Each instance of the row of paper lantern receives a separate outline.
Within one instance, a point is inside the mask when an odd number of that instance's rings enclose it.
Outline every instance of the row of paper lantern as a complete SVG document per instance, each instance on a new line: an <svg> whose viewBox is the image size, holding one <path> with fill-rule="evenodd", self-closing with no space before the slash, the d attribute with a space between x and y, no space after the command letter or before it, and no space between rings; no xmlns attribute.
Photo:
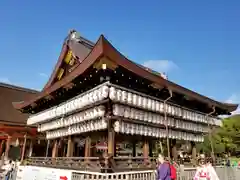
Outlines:
<svg viewBox="0 0 240 180"><path fill-rule="evenodd" d="M164 103L160 101L155 100L152 98L140 95L133 93L129 90L129 91L122 90L121 88L111 87L110 89L109 96L112 101L118 102L141 108L160 113L164 113L164 110L166 107L166 111L169 115L181 117L181 118L197 122L202 122L207 123L208 121L206 115L199 113L187 110L173 105L167 104L166 104L164 109ZM215 122L212 120L219 120L216 118L210 117L213 119L209 122Z"/></svg>
<svg viewBox="0 0 240 180"><path fill-rule="evenodd" d="M53 129L55 129L63 127L68 126L79 123L84 121L91 120L96 118L103 117L105 113L105 106L101 105L78 113L65 117L42 124L38 127L38 131L41 132Z"/></svg>
<svg viewBox="0 0 240 180"><path fill-rule="evenodd" d="M172 127L176 127L176 128L189 130L201 132L206 132L209 130L208 129L207 125L203 124L187 122L183 120L176 119L169 117L167 117L167 121L166 123L164 117L164 116L161 115L156 113L149 112L128 107L124 105L114 104L113 107L113 114L116 116L118 116L126 118L139 120L156 124L161 124L166 125L167 122L168 123L168 126Z"/></svg>
<svg viewBox="0 0 240 180"><path fill-rule="evenodd" d="M107 98L109 93L109 87L105 85L100 86L100 87L93 90L87 91L87 92L76 97L70 100L52 108L34 115L30 117L29 118L27 123L30 125L39 123L53 118L63 116L63 115L76 110L92 104L99 101L103 100Z"/></svg>
<svg viewBox="0 0 240 180"><path fill-rule="evenodd" d="M48 139L52 139L67 136L71 135L84 133L89 132L96 131L100 130L105 129L107 128L107 124L106 120L102 119L99 120L95 120L84 122L70 126L71 127L59 129L51 131L47 131L46 134L46 138Z"/></svg>
<svg viewBox="0 0 240 180"><path fill-rule="evenodd" d="M120 102L125 104L134 105L134 106L153 111L163 113L164 111L164 105L162 102L154 100L150 98L138 95L130 92L131 91L125 91L111 86L109 95L109 87L105 85L100 85L99 87L89 91L70 100L52 108L29 117L28 122L29 125L33 124L37 124L44 121L57 117L63 116L65 114L78 109L82 108L95 102L101 101L109 96L111 100ZM184 119L186 119L198 122L207 122L205 115L186 110L176 106L166 104L166 109L168 114L181 117ZM220 124L219 120L215 118L208 117L212 119L208 123L215 124Z"/></svg>
<svg viewBox="0 0 240 180"><path fill-rule="evenodd" d="M128 123L121 121L116 121L114 125L114 130L119 133L127 134L132 135L139 135L152 137L161 138L166 138L167 134L166 130L164 129L153 127L149 127L144 125ZM184 140L188 141L203 142L204 139L202 135L197 135L190 133L178 131L169 130L168 136L172 139Z"/></svg>

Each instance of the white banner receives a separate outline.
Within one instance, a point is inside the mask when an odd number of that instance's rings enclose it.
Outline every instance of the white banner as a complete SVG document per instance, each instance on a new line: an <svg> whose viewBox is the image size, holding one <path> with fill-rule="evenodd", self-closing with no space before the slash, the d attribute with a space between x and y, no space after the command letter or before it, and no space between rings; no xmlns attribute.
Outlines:
<svg viewBox="0 0 240 180"><path fill-rule="evenodd" d="M16 180L71 180L72 175L72 171L70 170L65 170L53 168L40 167L30 166L20 166L18 170L17 176Z"/></svg>

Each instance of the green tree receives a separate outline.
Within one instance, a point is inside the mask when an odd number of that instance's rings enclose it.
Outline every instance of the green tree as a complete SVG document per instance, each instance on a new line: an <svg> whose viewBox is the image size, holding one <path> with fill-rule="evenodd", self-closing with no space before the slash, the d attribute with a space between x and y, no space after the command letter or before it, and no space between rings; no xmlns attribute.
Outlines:
<svg viewBox="0 0 240 180"><path fill-rule="evenodd" d="M223 119L223 123L222 127L212 129L212 139L214 150L215 153L219 153L228 152L233 153L237 151L240 151L240 115L237 115L233 116ZM209 140L209 136L207 134L204 138L204 142L200 144L196 145L198 150L202 150L206 153L210 153L211 151L211 144Z"/></svg>
<svg viewBox="0 0 240 180"><path fill-rule="evenodd" d="M240 145L240 115L234 115L236 116L232 116L223 120L223 125L222 127L218 129L217 133L221 138L222 143L225 145L226 151L231 152L239 151Z"/></svg>

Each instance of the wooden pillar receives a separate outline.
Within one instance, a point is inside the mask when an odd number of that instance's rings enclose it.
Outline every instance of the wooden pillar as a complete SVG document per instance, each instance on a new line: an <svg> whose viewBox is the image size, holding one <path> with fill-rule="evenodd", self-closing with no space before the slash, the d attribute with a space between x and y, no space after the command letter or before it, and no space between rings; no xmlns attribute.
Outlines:
<svg viewBox="0 0 240 180"><path fill-rule="evenodd" d="M21 163L23 161L25 153L26 145L27 137L28 136L24 135L24 140L22 148L21 157Z"/></svg>
<svg viewBox="0 0 240 180"><path fill-rule="evenodd" d="M89 137L87 137L85 141L85 155L83 156L87 157L91 157L91 138Z"/></svg>
<svg viewBox="0 0 240 180"><path fill-rule="evenodd" d="M135 139L132 143L132 147L133 147L132 151L133 157L136 157L136 143Z"/></svg>
<svg viewBox="0 0 240 180"><path fill-rule="evenodd" d="M67 152L67 157L73 157L73 152L74 144L72 138L72 136L69 136L68 139Z"/></svg>
<svg viewBox="0 0 240 180"><path fill-rule="evenodd" d="M114 129L113 124L114 123L112 119L109 119L108 122L108 134L107 149L108 155L112 156L113 158L115 155L115 151L116 153L115 148L116 145L115 140L115 133ZM110 113L110 109L109 107L109 111ZM109 106L110 108L110 105Z"/></svg>
<svg viewBox="0 0 240 180"><path fill-rule="evenodd" d="M147 163L148 162L149 150L149 144L148 140L145 139L143 145L143 152L144 162Z"/></svg>
<svg viewBox="0 0 240 180"><path fill-rule="evenodd" d="M56 138L53 142L52 154L52 158L58 157L57 156L58 152L58 141Z"/></svg>
<svg viewBox="0 0 240 180"><path fill-rule="evenodd" d="M171 152L173 160L175 160L176 162L178 154L177 153L176 140L177 139L172 139L171 144L172 149Z"/></svg>
<svg viewBox="0 0 240 180"><path fill-rule="evenodd" d="M64 141L63 146L63 157L67 157L67 153L68 143L67 145Z"/></svg>
<svg viewBox="0 0 240 180"><path fill-rule="evenodd" d="M58 157L64 157L63 152L63 140L61 139L59 139L58 152Z"/></svg>
<svg viewBox="0 0 240 180"><path fill-rule="evenodd" d="M191 142L192 154L192 163L195 167L197 163L197 155L196 146L195 142Z"/></svg>
<svg viewBox="0 0 240 180"><path fill-rule="evenodd" d="M6 144L5 157L9 158L8 157L8 153L10 148L11 139L13 138L10 136L8 136Z"/></svg>
<svg viewBox="0 0 240 180"><path fill-rule="evenodd" d="M149 143L149 157L153 157L153 148L152 141L147 142Z"/></svg>
<svg viewBox="0 0 240 180"><path fill-rule="evenodd" d="M109 128L108 131L108 154L114 157L115 153L115 133L113 128Z"/></svg>
<svg viewBox="0 0 240 180"><path fill-rule="evenodd" d="M50 140L47 140L47 145L46 150L45 157L48 157L49 152Z"/></svg>

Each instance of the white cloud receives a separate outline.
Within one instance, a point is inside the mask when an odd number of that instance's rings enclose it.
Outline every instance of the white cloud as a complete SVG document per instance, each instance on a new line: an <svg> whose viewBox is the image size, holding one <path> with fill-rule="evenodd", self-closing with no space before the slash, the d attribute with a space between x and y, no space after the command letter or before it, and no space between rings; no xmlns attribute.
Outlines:
<svg viewBox="0 0 240 180"><path fill-rule="evenodd" d="M174 69L178 68L178 67L173 61L165 60L147 60L149 61L145 61L143 64L143 66L147 67L161 73L167 73L173 70Z"/></svg>
<svg viewBox="0 0 240 180"><path fill-rule="evenodd" d="M39 73L39 76L46 78L48 77L48 75L44 73Z"/></svg>
<svg viewBox="0 0 240 180"><path fill-rule="evenodd" d="M11 84L11 81L7 78L3 77L1 78L0 76L0 82L4 83Z"/></svg>
<svg viewBox="0 0 240 180"><path fill-rule="evenodd" d="M240 104L240 94L235 93L231 95L226 101L226 103ZM237 110L232 112L232 114L240 114L240 107L238 107Z"/></svg>
<svg viewBox="0 0 240 180"><path fill-rule="evenodd" d="M239 95L235 93L231 95L226 101L226 103L239 103L240 101L240 95Z"/></svg>

